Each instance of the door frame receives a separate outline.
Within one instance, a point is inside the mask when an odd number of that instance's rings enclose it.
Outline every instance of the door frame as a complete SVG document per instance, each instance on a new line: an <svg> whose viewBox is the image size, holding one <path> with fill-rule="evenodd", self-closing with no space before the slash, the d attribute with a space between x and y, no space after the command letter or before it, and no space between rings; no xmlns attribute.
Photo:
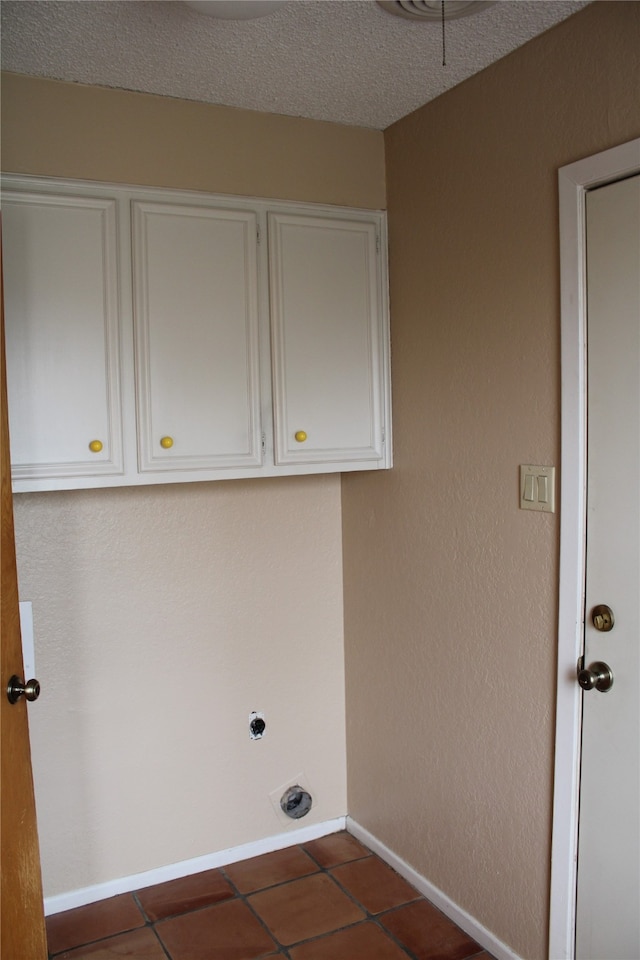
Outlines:
<svg viewBox="0 0 640 960"><path fill-rule="evenodd" d="M561 453L560 552L555 760L550 895L549 956L555 960L573 960L575 953L578 815L579 807L582 691L576 680L576 667L583 650L586 543L586 426L587 404L586 362L587 333L586 318L586 194L589 189L640 172L640 138L563 167L558 171L560 238L561 321Z"/></svg>

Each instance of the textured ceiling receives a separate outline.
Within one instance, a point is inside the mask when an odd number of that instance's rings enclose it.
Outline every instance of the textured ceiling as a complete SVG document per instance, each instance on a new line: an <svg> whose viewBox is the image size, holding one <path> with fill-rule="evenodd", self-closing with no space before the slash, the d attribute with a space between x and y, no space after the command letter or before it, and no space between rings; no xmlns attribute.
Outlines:
<svg viewBox="0 0 640 960"><path fill-rule="evenodd" d="M372 0L291 0L273 14L259 19L234 21L205 17L181 2L159 0L2 0L2 65L5 70L69 81L114 87L257 110L382 129L585 6L587 0L501 0L473 16L446 23L446 66L442 66L442 35L440 22L411 22L388 14Z"/></svg>

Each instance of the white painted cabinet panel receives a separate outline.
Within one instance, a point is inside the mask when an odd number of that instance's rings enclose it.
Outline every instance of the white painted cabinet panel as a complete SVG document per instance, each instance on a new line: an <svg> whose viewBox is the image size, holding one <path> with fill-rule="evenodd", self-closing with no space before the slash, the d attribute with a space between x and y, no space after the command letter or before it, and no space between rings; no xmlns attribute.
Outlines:
<svg viewBox="0 0 640 960"><path fill-rule="evenodd" d="M135 328L136 332L140 470L146 471L255 466L261 463L258 306L257 283L257 226L255 213L138 202L133 204Z"/></svg>
<svg viewBox="0 0 640 960"><path fill-rule="evenodd" d="M389 362L385 218L379 212L149 188L7 175L3 180L5 303L12 466L15 492L380 469L391 466Z"/></svg>
<svg viewBox="0 0 640 960"><path fill-rule="evenodd" d="M3 200L3 252L7 362L13 471L14 478L94 477L123 473L120 398L118 288L116 245L116 201L63 195L39 195L26 192L13 194Z"/></svg>
<svg viewBox="0 0 640 960"><path fill-rule="evenodd" d="M325 217L313 217L273 213L269 218L271 305L275 422L275 455L277 464L368 461L380 461L383 457L381 344L382 340L382 310L375 223Z"/></svg>

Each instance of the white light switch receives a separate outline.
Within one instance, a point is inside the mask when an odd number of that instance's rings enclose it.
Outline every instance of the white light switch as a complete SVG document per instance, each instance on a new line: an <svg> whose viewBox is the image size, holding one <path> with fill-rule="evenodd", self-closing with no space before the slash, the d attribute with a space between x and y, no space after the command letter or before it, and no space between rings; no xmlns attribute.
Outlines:
<svg viewBox="0 0 640 960"><path fill-rule="evenodd" d="M545 512L555 512L555 467L551 466L529 465L520 465L520 505L521 509L533 510Z"/></svg>
<svg viewBox="0 0 640 960"><path fill-rule="evenodd" d="M537 484L536 477L531 474L527 474L525 477L523 497L525 501L531 502L535 501L537 492Z"/></svg>
<svg viewBox="0 0 640 960"><path fill-rule="evenodd" d="M540 475L537 479L538 502L543 503L548 503L548 477L544 475Z"/></svg>

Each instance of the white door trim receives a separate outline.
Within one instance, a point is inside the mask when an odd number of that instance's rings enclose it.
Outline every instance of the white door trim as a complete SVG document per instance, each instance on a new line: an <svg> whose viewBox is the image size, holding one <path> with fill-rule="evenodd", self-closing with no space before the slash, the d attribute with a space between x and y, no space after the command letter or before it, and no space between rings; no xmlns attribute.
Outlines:
<svg viewBox="0 0 640 960"><path fill-rule="evenodd" d="M570 960L574 957L581 714L581 691L576 680L576 666L583 649L586 489L586 284L585 199L588 189L640 172L640 138L559 169L560 266L561 272L561 438L560 563L557 690L549 950L550 960Z"/></svg>

